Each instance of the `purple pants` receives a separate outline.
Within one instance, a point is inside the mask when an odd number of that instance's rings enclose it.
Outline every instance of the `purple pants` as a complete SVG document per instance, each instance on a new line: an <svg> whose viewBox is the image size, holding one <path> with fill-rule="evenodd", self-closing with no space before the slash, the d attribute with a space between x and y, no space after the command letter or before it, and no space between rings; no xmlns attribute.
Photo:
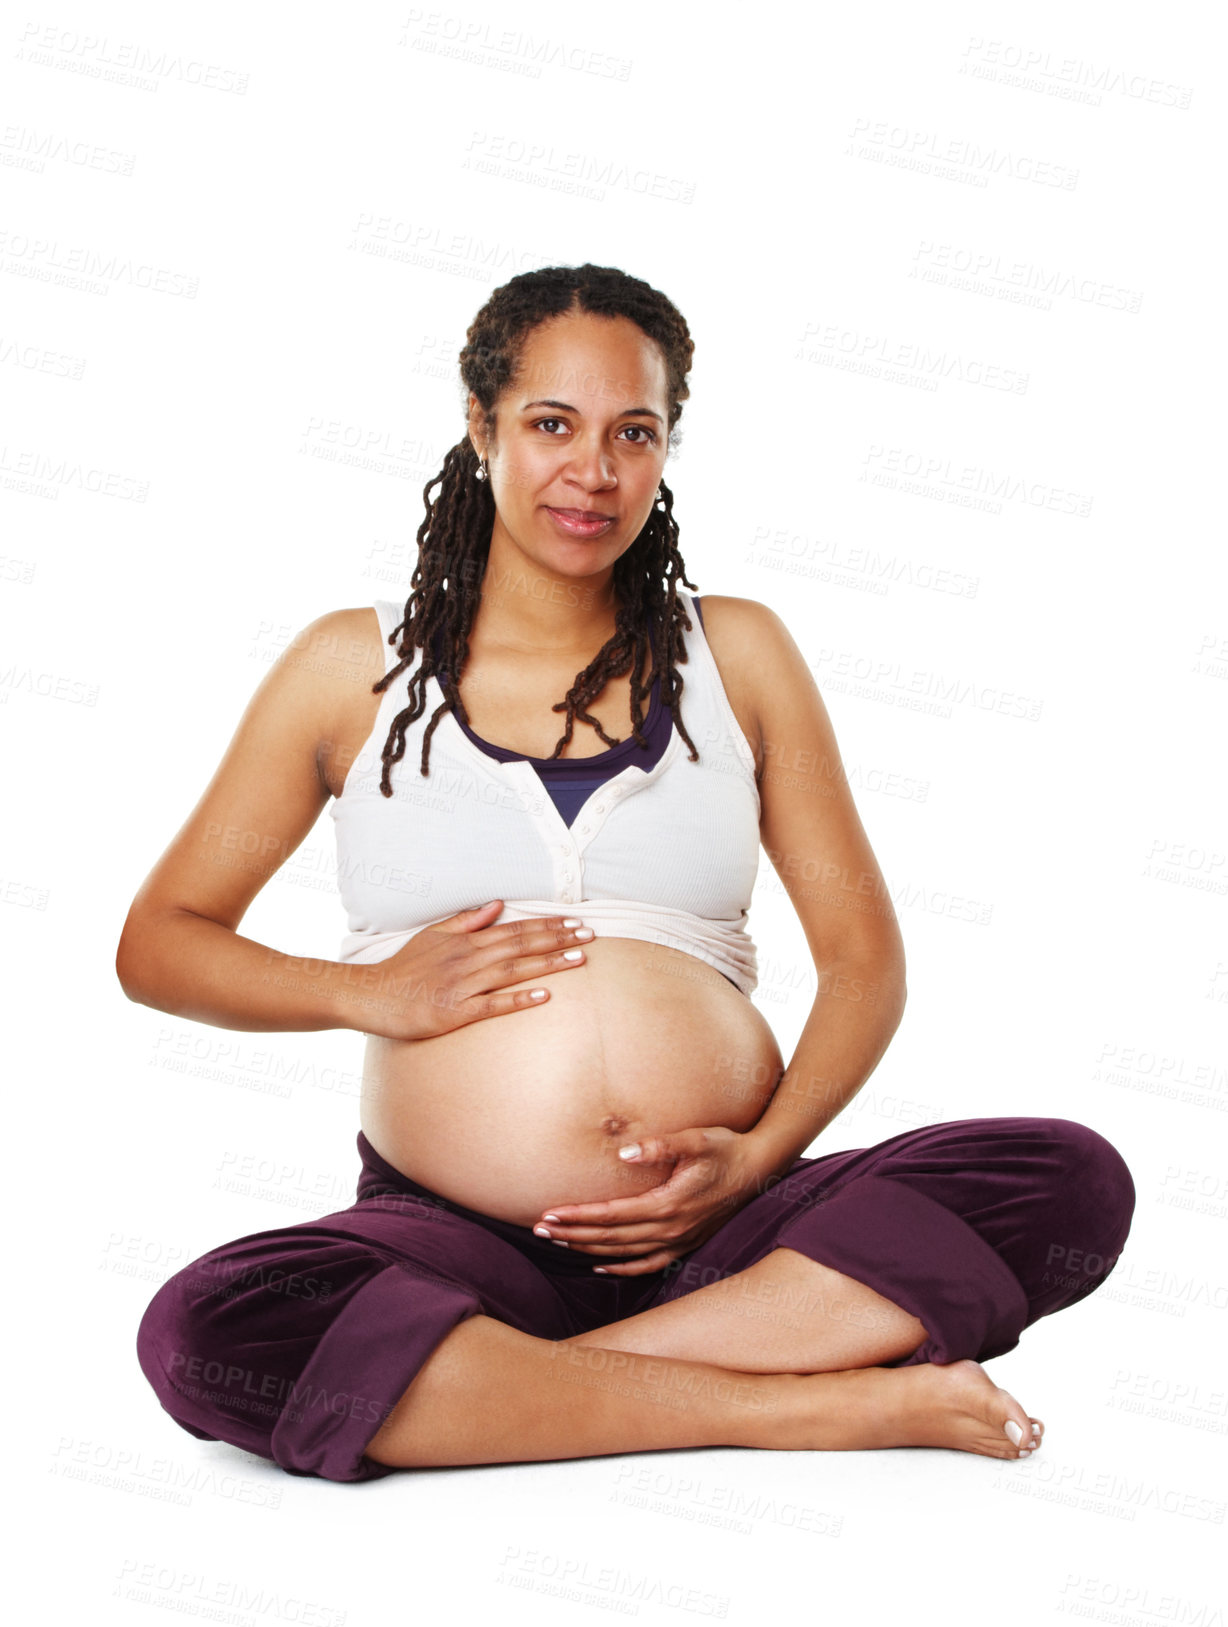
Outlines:
<svg viewBox="0 0 1228 1627"><path fill-rule="evenodd" d="M1014 1349L1025 1326L1090 1294L1111 1272L1129 1232L1136 1197L1130 1170L1111 1142L1084 1124L1061 1118L989 1117L945 1122L904 1132L871 1147L800 1159L701 1245L662 1271L632 1277L598 1276L591 1269L604 1258L562 1249L524 1228L456 1205L402 1176L358 1135L362 1167L355 1204L319 1219L250 1235L207 1253L162 1285L145 1312L138 1333L139 1360L165 1411L201 1440L222 1440L272 1460L288 1472L340 1481L367 1480L392 1471L363 1456L366 1446L436 1346L465 1318L480 1312L542 1339L561 1340L658 1306L746 1268L783 1245L868 1285L921 1321L929 1336L914 1352L882 1366L990 1358Z"/></svg>

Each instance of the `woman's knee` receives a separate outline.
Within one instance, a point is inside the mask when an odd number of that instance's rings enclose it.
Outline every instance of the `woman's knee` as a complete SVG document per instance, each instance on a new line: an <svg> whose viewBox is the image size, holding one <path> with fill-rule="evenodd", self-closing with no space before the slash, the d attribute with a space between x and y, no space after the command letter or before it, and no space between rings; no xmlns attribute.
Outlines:
<svg viewBox="0 0 1228 1627"><path fill-rule="evenodd" d="M244 1238L201 1257L166 1282L149 1303L137 1333L139 1363L164 1409L185 1429L201 1438L219 1439L271 1457L271 1437L296 1382L341 1307L386 1262L354 1241L290 1233Z"/></svg>
<svg viewBox="0 0 1228 1627"><path fill-rule="evenodd" d="M160 1394L173 1387L189 1370L200 1366L207 1346L206 1319L202 1314L196 1274L201 1262L194 1262L163 1283L146 1307L137 1331L138 1360L148 1380Z"/></svg>
<svg viewBox="0 0 1228 1627"><path fill-rule="evenodd" d="M1103 1235L1101 1241L1103 1251L1114 1254L1119 1252L1129 1232L1136 1204L1136 1190L1130 1170L1119 1150L1102 1134L1082 1122L1059 1118L1046 1121L1061 1156L1058 1196L1063 1199L1078 1197L1081 1208L1089 1209L1098 1216Z"/></svg>
<svg viewBox="0 0 1228 1627"><path fill-rule="evenodd" d="M238 1240L202 1257L164 1284L145 1312L137 1338L139 1360L162 1406L180 1426L198 1438L220 1440L273 1460L289 1471L349 1482L389 1471L364 1456L364 1447L411 1382L423 1359L457 1321L480 1310L480 1296L462 1283L394 1257L373 1238L313 1224Z"/></svg>
<svg viewBox="0 0 1228 1627"><path fill-rule="evenodd" d="M254 1370L249 1352L261 1346L258 1303L249 1301L248 1315L237 1314L223 1276L219 1282L217 1257L206 1257L187 1267L163 1284L150 1302L137 1328L137 1358L162 1407L190 1433L262 1450L276 1417L277 1407L265 1406L266 1428L257 1427L262 1404L272 1398L259 1395L267 1376ZM240 1440L225 1421L238 1415L243 1421Z"/></svg>
<svg viewBox="0 0 1228 1627"><path fill-rule="evenodd" d="M1036 1193L1042 1202L1044 1221L1032 1234L1027 1268L1021 1276L1032 1306L1032 1319L1081 1300L1100 1286L1114 1269L1130 1231L1136 1198L1133 1179L1123 1157L1110 1141L1086 1124L1066 1119L1044 1119L1045 1164L1051 1173Z"/></svg>

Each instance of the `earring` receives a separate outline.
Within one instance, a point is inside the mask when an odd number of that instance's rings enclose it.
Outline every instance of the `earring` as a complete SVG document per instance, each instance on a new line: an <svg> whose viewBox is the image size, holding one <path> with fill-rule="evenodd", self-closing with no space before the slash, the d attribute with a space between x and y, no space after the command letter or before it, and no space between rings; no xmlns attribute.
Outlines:
<svg viewBox="0 0 1228 1627"><path fill-rule="evenodd" d="M475 479L478 481L484 481L489 478L487 460L482 458L475 472Z"/></svg>
<svg viewBox="0 0 1228 1627"><path fill-rule="evenodd" d="M654 506L663 511L666 506L663 487L659 487Z"/></svg>

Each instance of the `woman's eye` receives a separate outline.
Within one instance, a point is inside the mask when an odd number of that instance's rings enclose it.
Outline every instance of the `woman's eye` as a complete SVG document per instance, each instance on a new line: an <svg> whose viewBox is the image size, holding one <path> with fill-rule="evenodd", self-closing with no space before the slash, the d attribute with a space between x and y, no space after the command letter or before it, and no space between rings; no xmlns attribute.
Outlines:
<svg viewBox="0 0 1228 1627"><path fill-rule="evenodd" d="M645 426L633 424L624 427L625 429L634 431L639 438L629 443L639 445L650 445L655 443L657 438L656 434ZM547 418L534 421L534 427L543 429L553 438L558 438L548 426L565 425L565 421L558 418Z"/></svg>

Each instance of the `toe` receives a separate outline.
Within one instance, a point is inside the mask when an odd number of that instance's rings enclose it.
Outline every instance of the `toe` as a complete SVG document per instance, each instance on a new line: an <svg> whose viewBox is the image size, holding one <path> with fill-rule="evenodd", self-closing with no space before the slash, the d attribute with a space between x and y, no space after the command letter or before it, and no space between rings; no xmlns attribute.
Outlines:
<svg viewBox="0 0 1228 1627"><path fill-rule="evenodd" d="M1032 1431L1033 1421L1007 1392L1001 1392L1007 1404L1007 1415L1003 1424L1003 1432L1013 1449L1013 1455L1021 1458L1029 1456L1040 1438Z"/></svg>
<svg viewBox="0 0 1228 1627"><path fill-rule="evenodd" d="M1004 1432L1013 1447L1020 1452L1027 1450L1024 1446L1026 1435L1015 1418L1008 1418L1004 1424Z"/></svg>

